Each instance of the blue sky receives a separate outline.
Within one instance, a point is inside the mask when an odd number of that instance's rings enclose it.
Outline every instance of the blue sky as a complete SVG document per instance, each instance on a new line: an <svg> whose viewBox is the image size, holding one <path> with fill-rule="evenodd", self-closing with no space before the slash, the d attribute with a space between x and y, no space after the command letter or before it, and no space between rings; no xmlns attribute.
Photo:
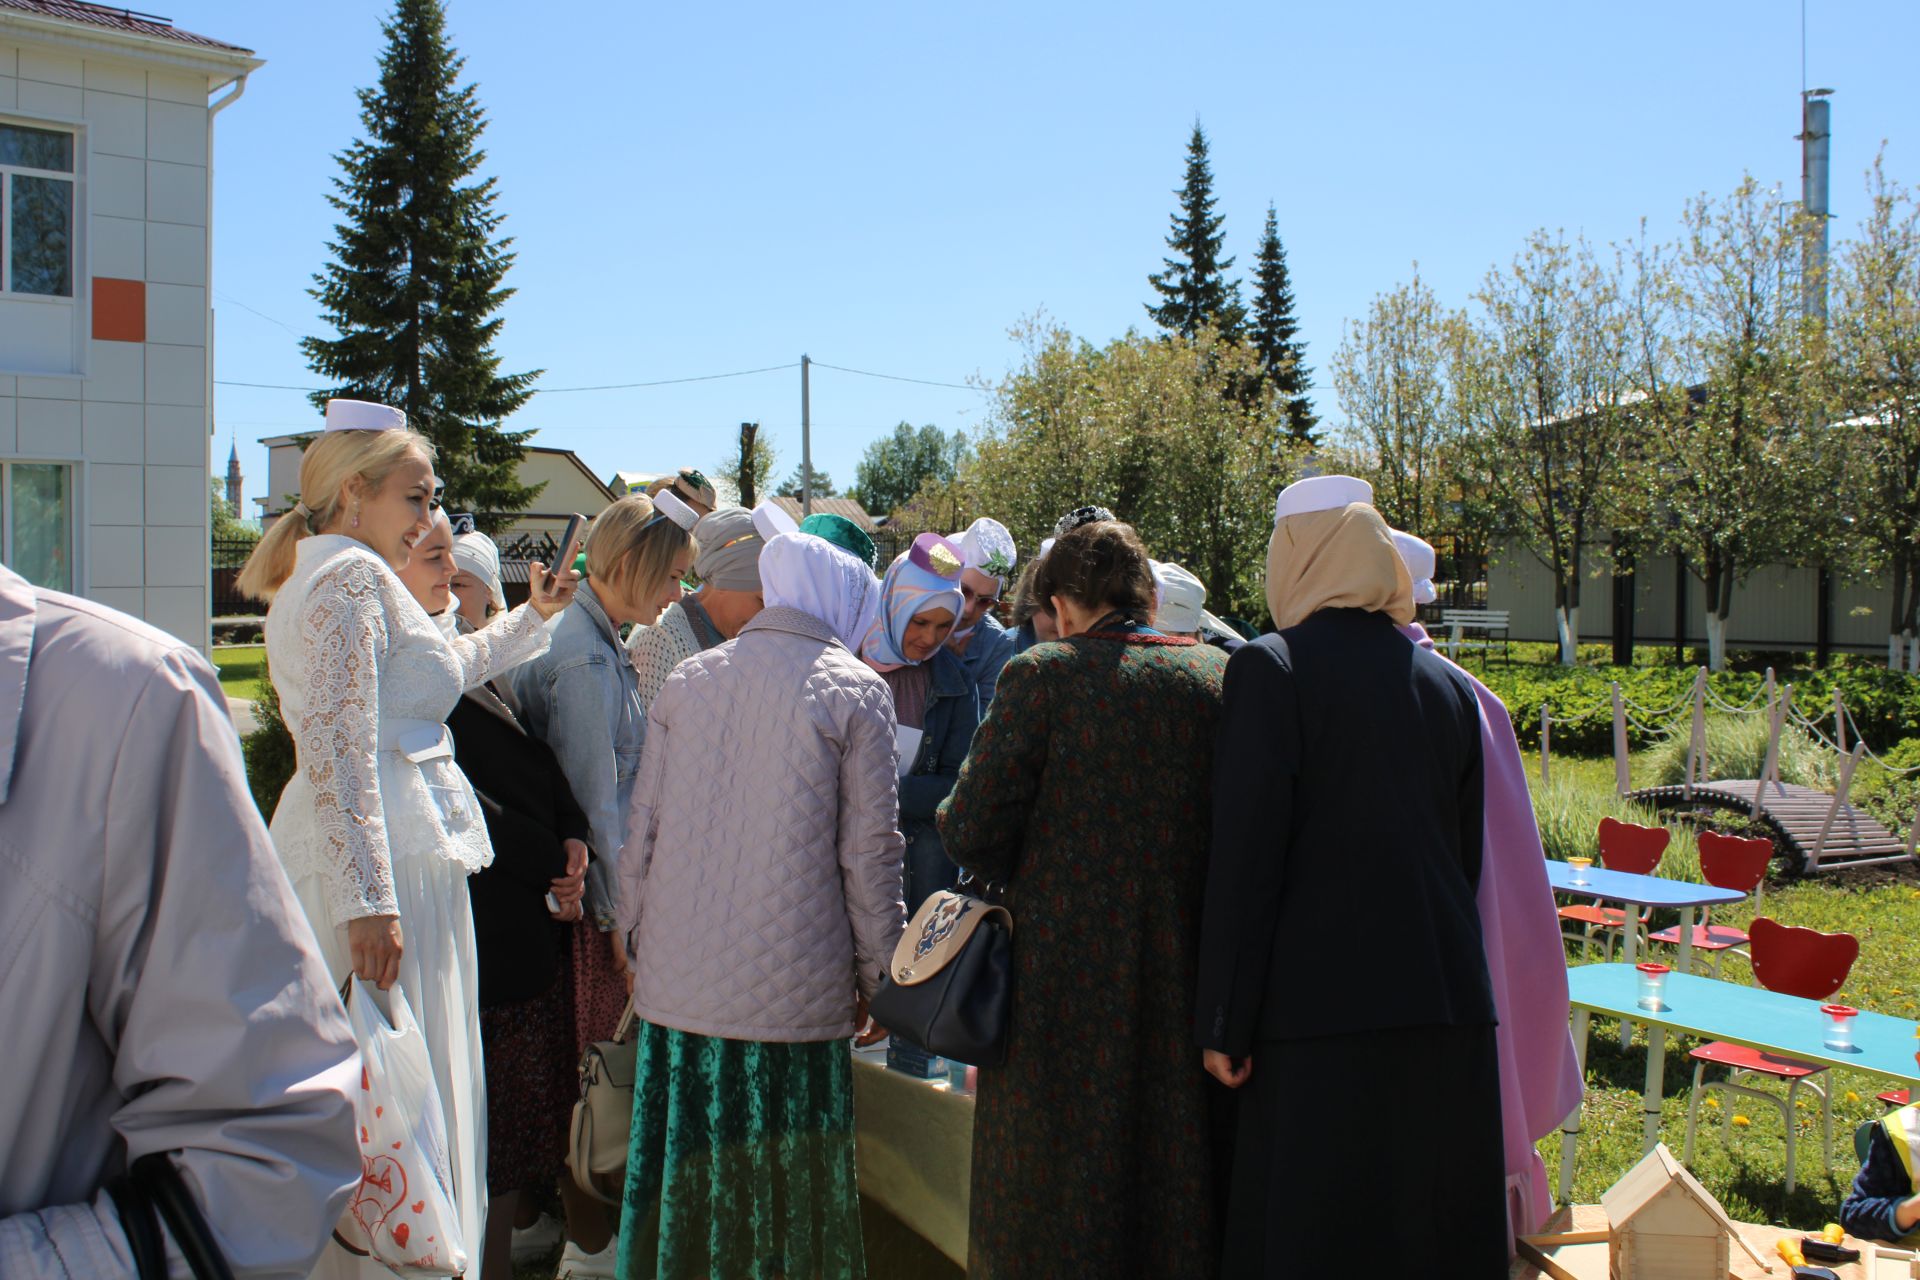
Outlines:
<svg viewBox="0 0 1920 1280"><path fill-rule="evenodd" d="M1602 243L1632 236L1642 216L1667 235L1689 195L1730 190L1746 170L1797 198L1801 25L1799 0L1616 0L1612 4L1433 3L975 4L682 5L451 0L450 27L489 113L488 159L519 254L502 345L508 369L545 368L541 386L559 388L692 377L814 360L939 383L999 377L1018 357L1007 330L1038 311L1095 342L1140 325L1196 115L1207 128L1229 247L1248 268L1267 203L1276 204L1311 365L1318 371L1372 296L1419 270L1446 302L1457 304L1536 227L1563 228ZM174 0L177 25L254 48L268 63L218 124L214 287L219 381L311 385L295 336L319 330L306 289L330 235L332 156L357 134L355 88L373 81L385 3L335 0L322 8L244 0ZM537 443L576 449L598 473L713 465L732 451L739 421L759 420L788 471L800 462L798 370L678 385L537 395L513 425L538 429ZM1833 89L1835 238L1858 222L1865 172L1883 138L1893 176L1920 185L1920 96L1912 88L1920 9L1909 0L1808 0L1807 77ZM902 419L954 428L980 421L980 393L815 370L813 464L847 485L866 443ZM313 425L299 393L217 386L216 471L237 437L250 498L265 488L264 437ZM1329 422L1339 414L1324 376L1315 403Z"/></svg>

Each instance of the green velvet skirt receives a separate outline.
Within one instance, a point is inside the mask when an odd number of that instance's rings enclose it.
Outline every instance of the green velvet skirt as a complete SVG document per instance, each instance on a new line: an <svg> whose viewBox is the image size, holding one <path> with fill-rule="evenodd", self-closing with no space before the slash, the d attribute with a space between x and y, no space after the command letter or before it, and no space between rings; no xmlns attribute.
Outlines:
<svg viewBox="0 0 1920 1280"><path fill-rule="evenodd" d="M642 1022L638 1023L634 1109L621 1229L618 1276L627 1280L864 1280L865 1270L855 1166L851 1064L848 1042L772 1043L706 1037Z"/></svg>

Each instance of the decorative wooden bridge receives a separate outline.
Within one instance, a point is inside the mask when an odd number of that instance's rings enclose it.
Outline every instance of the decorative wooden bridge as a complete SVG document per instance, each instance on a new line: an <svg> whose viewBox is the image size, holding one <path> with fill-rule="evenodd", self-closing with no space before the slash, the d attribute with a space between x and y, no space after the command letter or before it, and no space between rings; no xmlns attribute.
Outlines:
<svg viewBox="0 0 1920 1280"><path fill-rule="evenodd" d="M1907 842L1884 827L1870 815L1835 794L1800 785L1771 781L1733 780L1651 787L1631 792L1631 798L1661 807L1696 805L1747 812L1770 827L1777 844L1797 860L1801 874L1833 871L1849 867L1909 861L1912 855Z"/></svg>
<svg viewBox="0 0 1920 1280"><path fill-rule="evenodd" d="M1616 788L1618 795L1660 807L1702 806L1741 811L1769 828L1800 874L1920 860L1920 812L1916 812L1910 831L1903 837L1848 800L1857 767L1870 755L1885 772L1902 777L1920 772L1920 767L1895 768L1869 751L1837 688L1834 693L1831 728L1795 709L1793 685L1777 686L1773 670L1767 670L1764 689L1745 705L1729 705L1710 692L1706 669L1700 668L1689 695L1667 708L1650 709L1627 702L1617 681L1611 687ZM1768 721L1768 745L1759 780L1710 780L1706 722L1709 705L1727 716L1765 716ZM1661 738L1688 734L1683 782L1631 790L1629 780L1629 723ZM1781 735L1790 728L1835 754L1839 766L1832 791L1780 781ZM1549 743L1555 720L1544 703L1541 710L1540 762L1543 783L1549 776Z"/></svg>

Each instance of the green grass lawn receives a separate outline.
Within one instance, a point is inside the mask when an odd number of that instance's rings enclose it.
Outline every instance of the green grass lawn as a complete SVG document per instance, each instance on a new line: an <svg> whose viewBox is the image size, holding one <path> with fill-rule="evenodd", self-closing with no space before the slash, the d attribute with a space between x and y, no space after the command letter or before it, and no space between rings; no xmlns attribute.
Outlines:
<svg viewBox="0 0 1920 1280"><path fill-rule="evenodd" d="M1893 1083L1864 1073L1828 1072L1834 1099L1834 1163L1830 1172L1822 1162L1818 1102L1803 1095L1804 1109L1797 1112L1797 1187L1790 1197L1784 1191L1785 1152L1779 1111L1748 1099L1721 1095L1718 1108L1704 1106L1691 1170L1736 1219L1811 1229L1833 1219L1857 1169L1851 1140L1855 1127L1885 1111L1873 1096ZM1795 881L1776 875L1764 887L1761 912L1785 924L1852 933L1860 940L1860 956L1837 999L1859 1007L1909 1019L1920 1018L1920 878L1910 866L1893 871L1878 868ZM1620 1048L1617 1021L1594 1018L1587 1062L1587 1095L1574 1190L1577 1202L1592 1203L1641 1156L1641 1097L1646 1063L1645 1029L1638 1031L1631 1049ZM1550 762L1551 787L1533 781L1545 829L1554 806L1575 811L1563 816L1590 831L1599 811L1631 816L1628 804L1614 798L1612 761L1554 758ZM1665 1055L1662 1140L1678 1155L1684 1142L1692 1040L1670 1034ZM1662 875L1698 880L1689 831L1659 868ZM1751 902L1714 914L1717 921L1744 927L1756 913ZM1720 977L1749 985L1753 980L1743 958L1727 957ZM1558 1132L1538 1145L1552 1178L1558 1178ZM1748 1126L1724 1129L1720 1120L1729 1114L1747 1119ZM1655 928L1674 922L1656 915ZM1578 962L1578 948L1570 948L1570 962Z"/></svg>
<svg viewBox="0 0 1920 1280"><path fill-rule="evenodd" d="M222 688L227 696L251 701L261 696L265 672L265 649L262 645L216 647L212 653Z"/></svg>

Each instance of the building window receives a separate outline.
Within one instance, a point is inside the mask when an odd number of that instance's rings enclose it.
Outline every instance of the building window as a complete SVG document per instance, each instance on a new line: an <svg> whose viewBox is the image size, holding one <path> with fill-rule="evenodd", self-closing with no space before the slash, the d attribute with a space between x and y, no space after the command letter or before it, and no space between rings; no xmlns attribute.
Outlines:
<svg viewBox="0 0 1920 1280"><path fill-rule="evenodd" d="M0 504L4 504L4 563L35 586L66 592L73 591L73 553L72 467L64 464L9 462L0 464Z"/></svg>
<svg viewBox="0 0 1920 1280"><path fill-rule="evenodd" d="M0 248L0 293L70 298L74 295L75 135L70 132L0 122Z"/></svg>

